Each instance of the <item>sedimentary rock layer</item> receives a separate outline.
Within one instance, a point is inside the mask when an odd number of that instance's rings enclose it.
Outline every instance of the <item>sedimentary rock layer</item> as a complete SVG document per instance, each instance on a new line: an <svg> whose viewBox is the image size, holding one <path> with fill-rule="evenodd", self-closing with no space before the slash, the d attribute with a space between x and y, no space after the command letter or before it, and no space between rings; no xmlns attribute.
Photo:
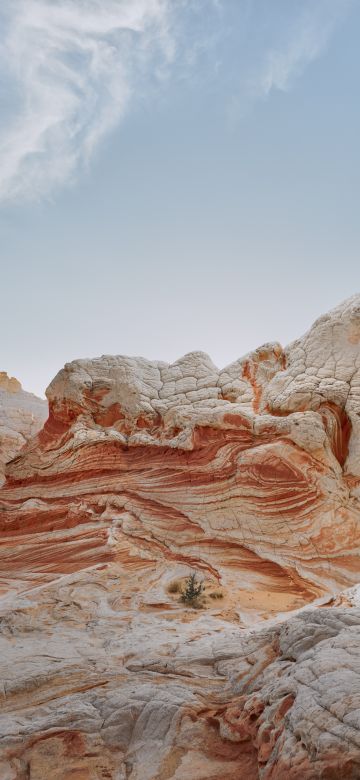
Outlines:
<svg viewBox="0 0 360 780"><path fill-rule="evenodd" d="M65 366L48 388L49 418L41 432L8 467L6 485L2 491L0 528L6 561L2 574L11 578L13 550L21 541L24 552L23 573L36 572L37 577L70 572L99 561L129 561L141 567L145 561L188 564L209 573L232 590L283 593L284 610L358 582L359 567L359 481L360 345L360 303L356 297L316 322L307 335L284 350L277 344L269 344L220 371L204 353L192 353L170 365L138 358L112 357L76 361Z"/></svg>

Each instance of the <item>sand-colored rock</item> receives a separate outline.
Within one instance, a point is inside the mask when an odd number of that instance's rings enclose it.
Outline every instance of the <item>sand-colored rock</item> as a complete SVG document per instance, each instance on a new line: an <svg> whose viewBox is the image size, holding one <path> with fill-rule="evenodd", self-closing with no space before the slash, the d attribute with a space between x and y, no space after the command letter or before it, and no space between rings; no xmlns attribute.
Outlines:
<svg viewBox="0 0 360 780"><path fill-rule="evenodd" d="M13 377L9 377L6 372L0 372L0 485L3 483L5 464L17 454L28 440L36 434L42 427L48 415L48 405L46 401L30 393L23 391L20 382Z"/></svg>
<svg viewBox="0 0 360 780"><path fill-rule="evenodd" d="M355 297L320 319L305 336L283 350L279 344L268 344L220 371L204 353L193 352L171 365L120 356L74 361L61 370L48 389L49 418L42 429L7 467L7 480L0 493L2 675L5 681L0 728L0 767L5 780L75 779L80 780L194 780L360 778L358 703L360 695L357 654L360 619L357 591L340 592L360 581L359 427L360 403L360 297ZM194 569L206 585L202 610L185 609L176 591Z"/></svg>
<svg viewBox="0 0 360 780"><path fill-rule="evenodd" d="M146 610L146 585L150 590L157 576L150 568L137 582L113 564L66 576L53 583L3 601L0 611L0 671L3 684L0 720L0 775L3 780L87 779L176 780L257 780L300 780L360 778L360 612L358 595L354 607L308 608L283 623L246 631L207 611L197 613L169 603Z"/></svg>

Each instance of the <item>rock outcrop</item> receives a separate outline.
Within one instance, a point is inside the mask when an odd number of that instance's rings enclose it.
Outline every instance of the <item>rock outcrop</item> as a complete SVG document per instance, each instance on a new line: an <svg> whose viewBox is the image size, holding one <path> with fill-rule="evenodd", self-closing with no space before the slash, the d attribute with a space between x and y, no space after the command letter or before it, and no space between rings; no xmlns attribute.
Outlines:
<svg viewBox="0 0 360 780"><path fill-rule="evenodd" d="M357 583L359 568L359 484L360 344L360 300L356 297L316 322L307 335L284 350L277 344L268 344L220 371L204 353L191 353L172 365L137 358L111 357L76 361L65 366L48 388L49 418L42 430L7 468L7 482L2 491L1 530L15 545L20 534L27 547L29 572L65 574L87 565L113 560L136 567L163 565L170 571L179 564L197 568L223 583L241 609L255 590L266 613L265 594L270 592L274 613L303 605L317 597ZM39 546L45 541L46 557L39 559Z"/></svg>
<svg viewBox="0 0 360 780"><path fill-rule="evenodd" d="M65 366L48 388L49 416L43 428L7 466L7 480L0 493L1 592L1 633L4 688L0 730L0 778L41 780L51 774L55 780L103 780L193 780L360 778L360 691L358 654L360 615L356 588L341 597L336 595L360 581L360 452L360 297L354 297L316 322L308 333L285 349L270 343L220 371L204 353L192 353L172 364L118 356L76 361ZM201 610L189 609L178 598L186 576L195 570L205 583Z"/></svg>
<svg viewBox="0 0 360 780"><path fill-rule="evenodd" d="M48 415L48 406L46 401L30 393L23 391L20 383L17 379L8 376L6 372L0 372L0 485L3 483L5 464L19 452L26 442L40 430Z"/></svg>
<svg viewBox="0 0 360 780"><path fill-rule="evenodd" d="M67 780L74 777L83 780L240 780L316 780L340 780L360 778L360 618L359 597L348 596L349 606L310 608L277 625L242 631L238 626L204 610L198 613L164 603L151 606L137 590L136 579L115 565L75 573L0 603L0 668L2 681L0 722L0 777L4 780ZM148 571L147 582L150 590L155 576Z"/></svg>

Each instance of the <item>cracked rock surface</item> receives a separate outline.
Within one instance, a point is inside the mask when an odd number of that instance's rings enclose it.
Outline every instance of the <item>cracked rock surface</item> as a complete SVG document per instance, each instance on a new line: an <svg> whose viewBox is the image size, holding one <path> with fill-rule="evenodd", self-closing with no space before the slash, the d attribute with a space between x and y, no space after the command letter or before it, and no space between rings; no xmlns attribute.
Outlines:
<svg viewBox="0 0 360 780"><path fill-rule="evenodd" d="M244 630L207 611L195 616L188 610L164 608L155 615L140 608L127 610L121 602L129 588L126 575L121 576L114 566L68 575L52 583L3 602L0 619L0 667L2 680L0 726L0 776L5 780L42 780L50 775L57 780L70 778L151 780L167 778L206 780L210 778L297 778L360 778L360 621L359 594L348 594L349 607L307 608L284 622Z"/></svg>

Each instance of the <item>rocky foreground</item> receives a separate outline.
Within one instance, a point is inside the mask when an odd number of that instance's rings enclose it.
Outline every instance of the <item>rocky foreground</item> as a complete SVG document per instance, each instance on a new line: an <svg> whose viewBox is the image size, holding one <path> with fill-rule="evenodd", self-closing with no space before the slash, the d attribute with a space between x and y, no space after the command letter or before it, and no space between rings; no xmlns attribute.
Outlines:
<svg viewBox="0 0 360 780"><path fill-rule="evenodd" d="M43 428L7 466L7 480L0 492L1 597L0 662L3 687L0 720L0 779L10 780L182 780L360 778L360 600L356 586L360 579L360 297L355 297L317 321L305 336L283 350L279 344L268 344L220 371L204 353L191 353L172 365L119 356L77 361L65 366L48 388L49 417ZM178 596L192 571L205 583L201 610L185 606Z"/></svg>

